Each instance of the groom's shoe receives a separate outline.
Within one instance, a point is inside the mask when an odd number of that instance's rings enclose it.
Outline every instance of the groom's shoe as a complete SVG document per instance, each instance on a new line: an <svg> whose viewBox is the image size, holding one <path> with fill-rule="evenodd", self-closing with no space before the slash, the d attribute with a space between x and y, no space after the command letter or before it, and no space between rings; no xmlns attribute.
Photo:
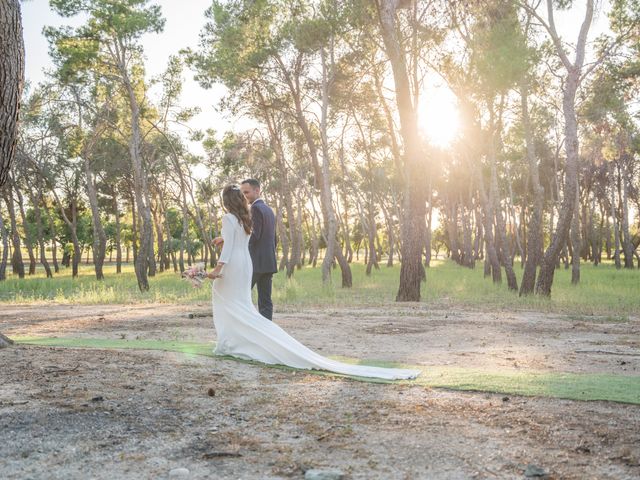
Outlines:
<svg viewBox="0 0 640 480"><path fill-rule="evenodd" d="M259 305L259 311L262 316L272 321L273 311L272 305L271 307L260 307Z"/></svg>

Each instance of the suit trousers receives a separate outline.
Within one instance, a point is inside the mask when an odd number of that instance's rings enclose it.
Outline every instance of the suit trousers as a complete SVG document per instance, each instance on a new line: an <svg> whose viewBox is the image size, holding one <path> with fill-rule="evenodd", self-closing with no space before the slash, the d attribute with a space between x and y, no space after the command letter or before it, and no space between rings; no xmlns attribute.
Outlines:
<svg viewBox="0 0 640 480"><path fill-rule="evenodd" d="M272 320L273 313L272 292L272 279L273 273L254 273L252 279L252 289L257 283L258 299L258 310L261 315L269 320Z"/></svg>

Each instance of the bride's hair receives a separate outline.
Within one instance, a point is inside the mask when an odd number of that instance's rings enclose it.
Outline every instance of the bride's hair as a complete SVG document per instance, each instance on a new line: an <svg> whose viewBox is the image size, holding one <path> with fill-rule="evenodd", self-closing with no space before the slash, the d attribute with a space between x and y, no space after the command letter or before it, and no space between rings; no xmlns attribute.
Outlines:
<svg viewBox="0 0 640 480"><path fill-rule="evenodd" d="M250 213L247 201L240 189L236 184L226 186L223 190L222 195L223 207L237 218L243 227L246 233L250 234L252 225Z"/></svg>

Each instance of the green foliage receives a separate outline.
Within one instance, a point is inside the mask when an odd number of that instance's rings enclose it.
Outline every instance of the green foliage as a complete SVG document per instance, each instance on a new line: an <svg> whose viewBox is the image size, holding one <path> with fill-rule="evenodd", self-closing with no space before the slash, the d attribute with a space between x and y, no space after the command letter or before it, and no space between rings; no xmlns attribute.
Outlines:
<svg viewBox="0 0 640 480"><path fill-rule="evenodd" d="M585 117L592 123L600 123L612 120L625 128L632 128L627 108L627 103L625 98L625 83L616 70L615 66L609 65L607 71L602 73L593 84L589 97L583 108Z"/></svg>
<svg viewBox="0 0 640 480"><path fill-rule="evenodd" d="M61 80L71 82L80 80L83 76L83 73L97 68L98 62L97 62L100 46L100 41L89 32L83 29L76 31L69 27L62 27L57 29L52 27L45 27L44 32L51 46L50 52L51 58L59 65L59 70L58 74Z"/></svg>
<svg viewBox="0 0 640 480"><path fill-rule="evenodd" d="M44 30L51 46L51 54L59 69L58 75L64 81L72 82L80 80L81 76L89 72L100 72L104 75L116 74L118 66L115 61L123 62L128 54L138 52L137 40L146 33L153 32L158 33L162 31L165 23L159 5L148 5L150 0L50 0L51 7L61 16L70 17L80 14L86 14L89 18L86 24L75 29L68 27L55 28L49 27ZM111 53L104 50L107 42L111 44ZM117 59L111 58L115 51L122 57Z"/></svg>
<svg viewBox="0 0 640 480"><path fill-rule="evenodd" d="M483 88L489 95L503 93L521 79L528 70L530 65L532 52L527 46L527 40L522 31L517 15L517 11L513 2L498 0L487 5L483 5L483 12L474 28L473 47L474 45L473 61Z"/></svg>
<svg viewBox="0 0 640 480"><path fill-rule="evenodd" d="M307 18L300 21L291 21L285 27L285 32L296 50L306 53L310 53L315 52L324 47L328 44L333 33L333 29L331 24L325 20L320 18Z"/></svg>
<svg viewBox="0 0 640 480"><path fill-rule="evenodd" d="M196 71L196 79L204 88L211 87L215 81L221 81L231 88L237 88L242 82L254 78L269 57L274 47L274 39L271 32L272 23L277 17L277 3L269 0L242 0L220 1L216 0L207 10L205 15L209 21L201 34L201 53L188 52L188 62Z"/></svg>
<svg viewBox="0 0 640 480"><path fill-rule="evenodd" d="M37 229L34 210L32 208L28 208L25 215L26 224L22 225L24 232L25 236L29 239L30 243L34 246L37 241L38 237L37 236Z"/></svg>
<svg viewBox="0 0 640 480"><path fill-rule="evenodd" d="M619 34L624 32L628 32L630 38L636 47L640 47L640 0L613 0L611 10L609 16L612 30Z"/></svg>
<svg viewBox="0 0 640 480"><path fill-rule="evenodd" d="M151 0L50 0L51 7L61 16L70 17L83 13L90 15L89 28L88 32L95 34L99 38L101 34L117 34L128 41L139 39L142 35L148 32L159 33L164 27L164 19L162 18L161 7L157 5L148 6Z"/></svg>

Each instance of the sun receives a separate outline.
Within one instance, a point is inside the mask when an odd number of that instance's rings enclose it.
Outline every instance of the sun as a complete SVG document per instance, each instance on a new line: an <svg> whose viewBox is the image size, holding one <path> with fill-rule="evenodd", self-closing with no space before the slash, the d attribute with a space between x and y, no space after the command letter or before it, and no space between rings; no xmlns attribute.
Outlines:
<svg viewBox="0 0 640 480"><path fill-rule="evenodd" d="M459 128L459 116L456 97L447 86L440 85L436 85L426 89L422 96L419 103L418 118L418 124L421 131L430 144L443 148L450 146L458 134Z"/></svg>

